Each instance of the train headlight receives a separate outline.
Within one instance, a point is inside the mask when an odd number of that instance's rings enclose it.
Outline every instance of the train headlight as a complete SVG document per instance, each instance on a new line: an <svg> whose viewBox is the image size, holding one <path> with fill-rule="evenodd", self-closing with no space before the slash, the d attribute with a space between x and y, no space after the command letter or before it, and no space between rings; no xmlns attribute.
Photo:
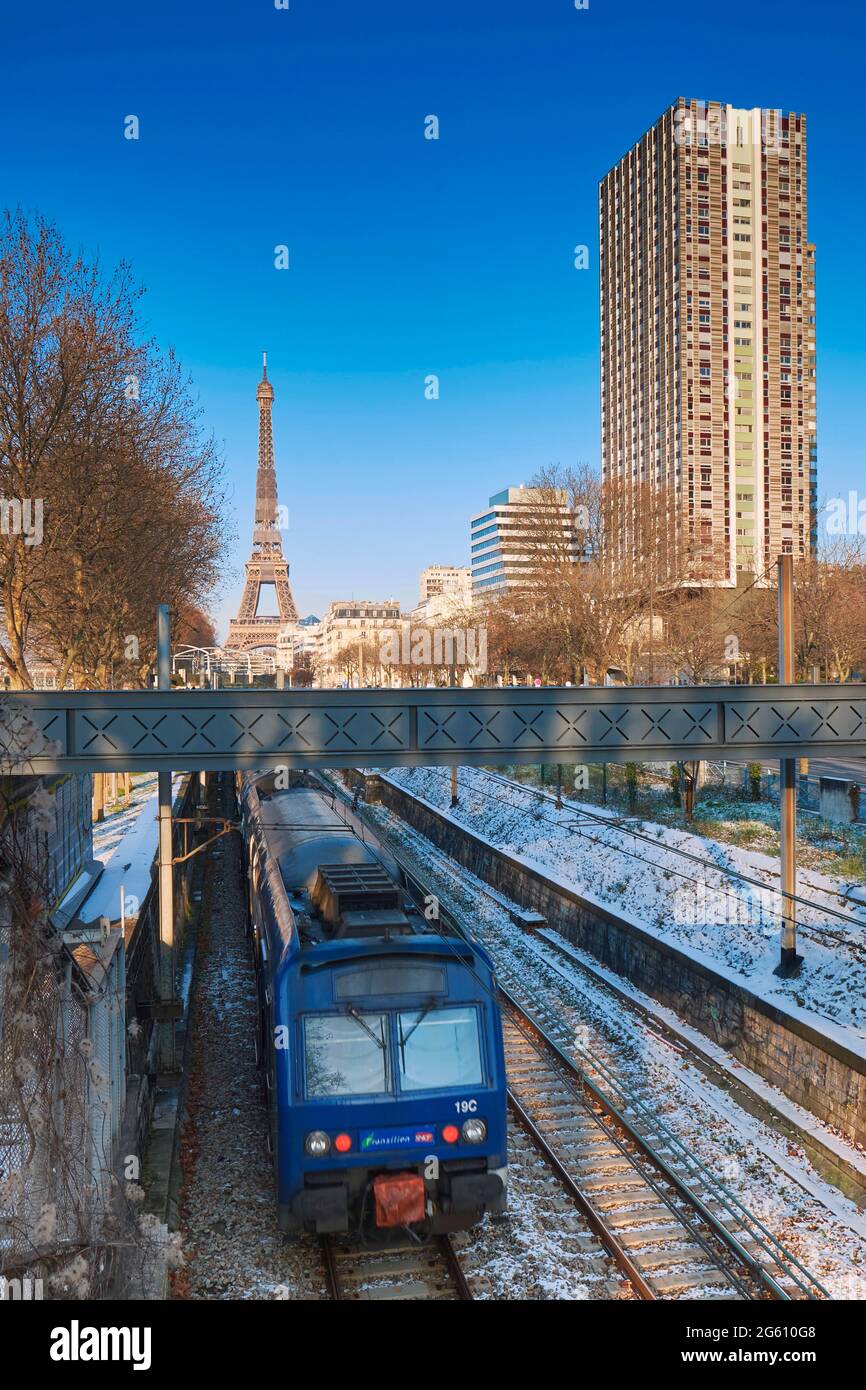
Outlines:
<svg viewBox="0 0 866 1390"><path fill-rule="evenodd" d="M324 1157L329 1151L331 1146L329 1137L324 1131L313 1131L306 1136L305 1147L307 1154L313 1157Z"/></svg>
<svg viewBox="0 0 866 1390"><path fill-rule="evenodd" d="M470 1118L465 1121L462 1126L462 1136L465 1142L471 1144L477 1144L481 1143L486 1139L487 1133L487 1126L483 1120L476 1118Z"/></svg>

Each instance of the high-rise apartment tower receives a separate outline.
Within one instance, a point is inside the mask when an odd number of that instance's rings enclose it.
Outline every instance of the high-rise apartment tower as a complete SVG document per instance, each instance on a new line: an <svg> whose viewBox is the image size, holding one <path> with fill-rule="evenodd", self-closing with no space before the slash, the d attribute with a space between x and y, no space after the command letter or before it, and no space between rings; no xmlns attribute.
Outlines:
<svg viewBox="0 0 866 1390"><path fill-rule="evenodd" d="M770 575L778 553L807 557L816 546L815 250L807 238L806 123L804 115L679 99L601 181L599 191L602 470L609 497L609 553L624 558L647 543L643 513L658 497L676 540L666 552L671 573L682 577L686 563L693 581L734 586L748 577Z"/></svg>

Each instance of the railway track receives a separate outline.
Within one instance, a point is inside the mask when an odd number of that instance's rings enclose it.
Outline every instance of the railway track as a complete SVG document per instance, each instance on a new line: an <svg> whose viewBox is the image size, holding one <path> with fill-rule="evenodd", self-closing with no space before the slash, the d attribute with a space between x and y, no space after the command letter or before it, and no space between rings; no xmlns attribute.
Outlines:
<svg viewBox="0 0 866 1390"><path fill-rule="evenodd" d="M414 1244L376 1250L348 1244L333 1237L321 1237L322 1257L331 1298L338 1301L472 1300L473 1296L452 1243L447 1236L440 1236L423 1245Z"/></svg>
<svg viewBox="0 0 866 1390"><path fill-rule="evenodd" d="M784 1299L825 1296L819 1284L806 1278L794 1258L749 1222L748 1214L728 1211L712 1190L696 1191L688 1185L675 1156L664 1147L653 1148L519 1005L503 991L503 1022L511 1109L585 1215L596 1236L641 1299L709 1298Z"/></svg>
<svg viewBox="0 0 866 1390"><path fill-rule="evenodd" d="M709 1298L793 1300L830 1298L828 1291L744 1204L678 1139L640 1095L622 1084L608 1058L597 1048L565 1048L555 1035L561 1023L540 1000L529 998L525 981L511 978L501 990L511 1111L583 1213L598 1240L639 1297L647 1299ZM386 836L382 840L424 898L431 887L403 850ZM460 917L437 892L440 917L462 936L471 939ZM487 896L501 905L501 896L492 891Z"/></svg>

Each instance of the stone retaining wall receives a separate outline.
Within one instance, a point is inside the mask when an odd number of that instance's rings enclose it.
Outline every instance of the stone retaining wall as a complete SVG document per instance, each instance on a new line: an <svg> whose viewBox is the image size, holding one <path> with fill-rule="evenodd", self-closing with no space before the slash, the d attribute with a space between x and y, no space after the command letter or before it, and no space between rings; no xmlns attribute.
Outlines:
<svg viewBox="0 0 866 1390"><path fill-rule="evenodd" d="M788 1014L658 938L522 864L378 776L347 770L349 785L364 784L366 800L385 805L459 863L523 907L537 911L569 941L679 1015L789 1097L854 1142L866 1146L866 1061L797 1017Z"/></svg>

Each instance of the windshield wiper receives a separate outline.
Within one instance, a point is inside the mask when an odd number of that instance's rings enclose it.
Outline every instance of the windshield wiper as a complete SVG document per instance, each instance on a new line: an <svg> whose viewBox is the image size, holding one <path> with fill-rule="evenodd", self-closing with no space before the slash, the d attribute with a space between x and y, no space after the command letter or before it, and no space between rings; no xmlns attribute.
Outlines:
<svg viewBox="0 0 866 1390"><path fill-rule="evenodd" d="M352 1017L382 1051L385 1051L386 1046L384 1040L376 1035L375 1033L366 1023L355 1007L350 1004L346 1004L346 1010L347 1014Z"/></svg>
<svg viewBox="0 0 866 1390"><path fill-rule="evenodd" d="M407 1034L402 1035L402 1023L401 1026L401 1048L405 1048L413 1034L424 1020L434 1006L438 1001L438 996L428 999L415 1023L412 1026Z"/></svg>

